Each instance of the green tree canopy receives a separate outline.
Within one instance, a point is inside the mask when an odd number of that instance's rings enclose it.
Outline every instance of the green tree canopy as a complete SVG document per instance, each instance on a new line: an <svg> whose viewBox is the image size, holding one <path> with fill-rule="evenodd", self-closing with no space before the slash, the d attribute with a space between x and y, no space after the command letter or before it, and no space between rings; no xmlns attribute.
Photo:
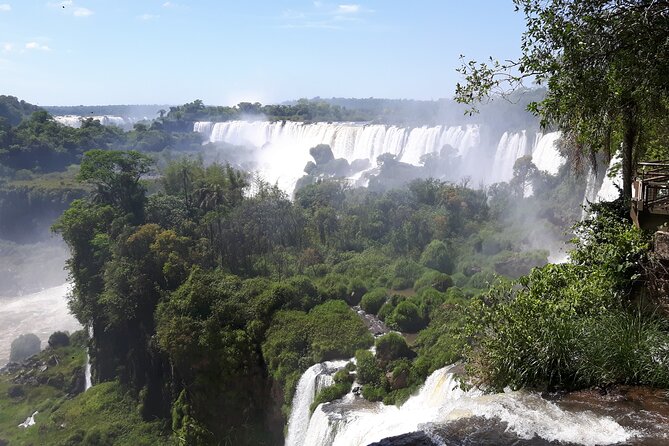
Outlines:
<svg viewBox="0 0 669 446"><path fill-rule="evenodd" d="M465 77L466 82L457 86L456 93L458 101L469 103L495 93L507 94L509 87L518 88L524 80L531 79L548 87L546 99L529 107L542 115L543 124L555 124L562 130L571 154L579 158L582 153L588 153L594 161L594 153L602 151L610 155L613 146L622 145L623 192L626 197L631 197L631 179L633 166L648 146L646 136L657 123L656 117L666 112L669 99L669 5L665 1L643 0L513 0L516 8L525 14L526 27L521 44L522 55L519 60L502 62L491 60L490 64L468 61L459 70Z"/></svg>

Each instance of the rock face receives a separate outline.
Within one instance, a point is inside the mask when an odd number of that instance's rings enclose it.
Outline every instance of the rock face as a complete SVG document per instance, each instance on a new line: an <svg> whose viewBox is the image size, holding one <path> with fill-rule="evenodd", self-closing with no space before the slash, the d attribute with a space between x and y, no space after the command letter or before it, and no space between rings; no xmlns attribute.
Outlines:
<svg viewBox="0 0 669 446"><path fill-rule="evenodd" d="M41 340L34 334L30 333L21 335L11 343L10 362L20 362L40 352L41 350Z"/></svg>
<svg viewBox="0 0 669 446"><path fill-rule="evenodd" d="M662 260L669 260L669 232L661 231L657 231L654 235L653 243L654 249L655 254Z"/></svg>
<svg viewBox="0 0 669 446"><path fill-rule="evenodd" d="M401 435L384 439L378 442L368 445L371 446L435 446L438 444L433 441L430 438L426 433L418 431L420 432L415 432Z"/></svg>

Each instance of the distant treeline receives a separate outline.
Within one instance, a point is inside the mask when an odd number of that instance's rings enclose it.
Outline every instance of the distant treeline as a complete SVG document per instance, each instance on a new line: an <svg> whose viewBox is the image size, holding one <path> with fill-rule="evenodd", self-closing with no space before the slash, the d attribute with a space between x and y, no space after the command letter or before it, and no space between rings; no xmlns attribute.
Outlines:
<svg viewBox="0 0 669 446"><path fill-rule="evenodd" d="M169 105L162 105L153 104L149 105L93 105L89 106L85 105L71 106L47 106L41 107L54 116L68 115L87 116L101 116L106 115L113 116L128 117L138 119L155 119L159 114L160 110L165 110L169 109Z"/></svg>

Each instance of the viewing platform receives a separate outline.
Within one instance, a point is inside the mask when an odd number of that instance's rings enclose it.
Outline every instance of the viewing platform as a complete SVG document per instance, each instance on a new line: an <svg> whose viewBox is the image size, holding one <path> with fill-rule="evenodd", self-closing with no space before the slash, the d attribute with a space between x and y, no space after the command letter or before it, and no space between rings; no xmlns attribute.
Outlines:
<svg viewBox="0 0 669 446"><path fill-rule="evenodd" d="M636 175L633 182L632 189L631 216L636 226L642 229L657 230L659 226L669 222L669 161L655 161L638 163Z"/></svg>

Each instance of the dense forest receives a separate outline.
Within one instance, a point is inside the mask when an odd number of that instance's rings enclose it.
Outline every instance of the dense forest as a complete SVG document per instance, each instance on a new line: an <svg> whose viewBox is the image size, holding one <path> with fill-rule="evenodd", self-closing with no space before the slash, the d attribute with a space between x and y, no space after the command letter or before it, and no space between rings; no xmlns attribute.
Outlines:
<svg viewBox="0 0 669 446"><path fill-rule="evenodd" d="M393 157L379 156L379 173L366 188L353 188L338 175L330 147L317 146L294 196L229 164L204 162L201 156L177 156L202 149L202 137L192 132L194 121L264 117L271 120L403 121L420 109L425 123L440 115L441 104L375 100L304 100L282 105L240 104L234 107L208 107L198 100L160 112L158 119L125 132L89 119L78 130L59 125L45 111L10 97L0 97L0 192L6 194L22 185L31 197L44 183L71 195L47 199L61 214L53 226L71 250L67 266L73 286L69 308L89 331L54 338L46 352L32 358L32 373L17 366L12 379L0 379L1 399L27 408L27 400L39 401L44 422L34 430L0 429L0 444L282 444L298 379L312 365L326 360L354 358L316 396L312 408L350 393L355 380L364 399L389 405L404 403L436 369L461 361L460 384L495 391L510 387L559 393L586 388L606 389L622 384L669 388L669 329L666 266L653 250L652 233L633 227L628 213L634 164L645 159L667 158L666 109L669 103L667 6L664 2L514 0L527 22L520 61L464 64L456 100L489 113L475 103L510 83L517 89L529 77L547 87L525 96L528 109L562 132L561 150L568 161L555 176L538 170L529 157L517 159L512 180L476 189L467 183L420 178L403 184L393 182L402 166ZM606 163L619 151L623 181L620 199L580 209L586 181L579 173ZM537 249L539 237L564 232L571 241L569 257L562 263L548 264L549 251ZM82 394L74 361L87 346L95 385ZM392 332L372 333L361 314L380 319ZM509 115L512 127L527 118L524 110ZM50 369L42 367L54 357L68 358ZM0 212L11 209L4 198Z"/></svg>

